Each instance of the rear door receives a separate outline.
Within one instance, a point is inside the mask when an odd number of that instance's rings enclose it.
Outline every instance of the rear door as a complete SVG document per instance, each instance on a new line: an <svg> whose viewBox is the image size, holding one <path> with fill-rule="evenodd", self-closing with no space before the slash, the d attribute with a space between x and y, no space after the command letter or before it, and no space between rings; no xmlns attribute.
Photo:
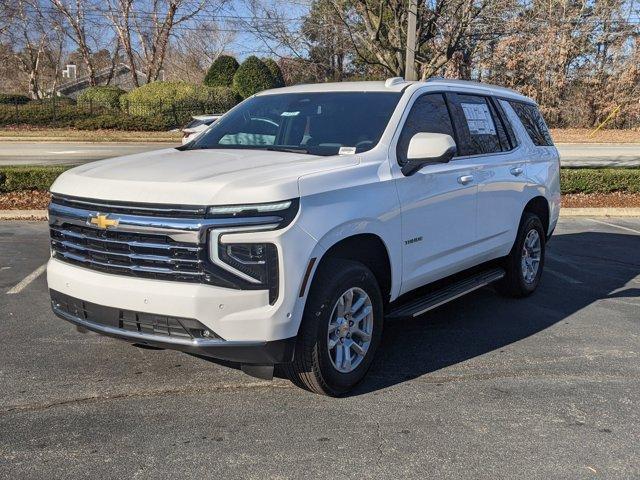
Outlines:
<svg viewBox="0 0 640 480"><path fill-rule="evenodd" d="M409 141L417 132L446 133L457 139L457 134L452 124L448 106L443 93L427 93L418 97L410 107L394 148L390 152L390 158L397 160L392 165L402 211L403 267L402 293L461 270L469 266L470 253L476 241L476 218L477 186L474 180L476 164L474 159L455 159L445 164L427 165L411 176L403 176L399 167L405 162Z"/></svg>
<svg viewBox="0 0 640 480"><path fill-rule="evenodd" d="M454 120L459 130L461 139L461 156L479 159L475 175L478 189L477 206L477 240L476 253L478 262L485 261L508 253L514 241L523 207L523 192L526 186L526 159L518 147L512 128L504 116L500 104L492 97L466 93L457 93L447 95L456 113Z"/></svg>

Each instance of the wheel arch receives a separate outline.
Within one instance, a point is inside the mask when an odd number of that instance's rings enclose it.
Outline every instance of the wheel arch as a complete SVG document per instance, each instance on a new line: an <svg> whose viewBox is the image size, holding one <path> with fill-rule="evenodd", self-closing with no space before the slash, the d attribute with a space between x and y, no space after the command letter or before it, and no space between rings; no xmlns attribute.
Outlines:
<svg viewBox="0 0 640 480"><path fill-rule="evenodd" d="M549 236L550 218L550 207L549 202L547 198L541 195L537 195L529 200L525 206L523 210L523 216L525 212L530 212L536 214L540 219L543 225L547 237Z"/></svg>
<svg viewBox="0 0 640 480"><path fill-rule="evenodd" d="M313 274L309 278L306 286L307 292L326 259L335 258L357 261L365 265L371 270L379 284L385 305L388 304L398 286L393 283L397 278L393 271L391 252L386 243L378 233L372 232L358 232L336 240L317 257L316 264Z"/></svg>

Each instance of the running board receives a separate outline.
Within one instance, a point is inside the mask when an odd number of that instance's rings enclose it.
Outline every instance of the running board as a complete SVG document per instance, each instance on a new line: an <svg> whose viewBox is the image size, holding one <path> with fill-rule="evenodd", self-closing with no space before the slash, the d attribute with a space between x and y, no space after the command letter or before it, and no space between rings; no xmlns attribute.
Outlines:
<svg viewBox="0 0 640 480"><path fill-rule="evenodd" d="M495 268L466 278L427 295L399 306L390 311L385 318L397 318L416 317L426 312L498 280L505 276L505 271L501 268Z"/></svg>

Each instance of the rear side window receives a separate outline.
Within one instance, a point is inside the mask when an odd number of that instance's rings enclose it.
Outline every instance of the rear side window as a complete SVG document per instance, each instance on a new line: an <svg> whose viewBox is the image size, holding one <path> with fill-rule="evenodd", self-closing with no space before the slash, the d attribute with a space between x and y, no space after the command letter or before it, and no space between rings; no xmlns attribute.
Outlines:
<svg viewBox="0 0 640 480"><path fill-rule="evenodd" d="M462 156L495 153L510 150L511 146L503 124L498 117L495 108L489 98L481 96L462 94L451 94L447 96L451 101L454 117L454 121L458 135L458 153Z"/></svg>
<svg viewBox="0 0 640 480"><path fill-rule="evenodd" d="M411 139L416 133L440 133L447 134L455 139L454 132L450 117L443 94L425 94L416 100L411 109L402 130L397 146L397 156L399 164L403 165L406 161L408 146Z"/></svg>
<svg viewBox="0 0 640 480"><path fill-rule="evenodd" d="M534 105L513 101L509 101L509 103L516 113L519 119L522 123L530 138L536 146L553 146L553 141L545 122L537 107Z"/></svg>

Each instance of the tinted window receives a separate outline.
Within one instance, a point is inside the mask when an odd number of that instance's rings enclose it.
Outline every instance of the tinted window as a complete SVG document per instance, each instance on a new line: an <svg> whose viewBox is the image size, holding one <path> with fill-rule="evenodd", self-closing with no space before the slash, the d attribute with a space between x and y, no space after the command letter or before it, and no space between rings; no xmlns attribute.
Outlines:
<svg viewBox="0 0 640 480"><path fill-rule="evenodd" d="M402 130L397 146L397 153L398 161L401 165L405 163L409 143L412 137L417 133L440 133L447 134L455 138L454 132L449 114L444 98L442 94L427 94L417 99L411 109Z"/></svg>
<svg viewBox="0 0 640 480"><path fill-rule="evenodd" d="M351 153L369 150L377 144L402 94L386 92L322 92L316 93L271 94L250 98L216 122L207 132L189 145L187 149L243 148L250 149L294 150L319 155L335 155L344 147Z"/></svg>
<svg viewBox="0 0 640 480"><path fill-rule="evenodd" d="M499 152L510 149L506 137L503 125L496 120L496 112L489 99L481 96L461 94L449 94L454 112L454 120L459 137L458 154L462 156L468 155L485 154Z"/></svg>
<svg viewBox="0 0 640 480"><path fill-rule="evenodd" d="M535 105L522 103L513 101L508 102L516 113L534 144L538 146L553 146L553 142L547 127L538 109Z"/></svg>
<svg viewBox="0 0 640 480"><path fill-rule="evenodd" d="M510 148L511 149L517 147L518 143L517 139L513 130L513 128L504 110L502 103L504 101L499 101L493 97L492 102L497 112L499 121L501 122L505 131Z"/></svg>

